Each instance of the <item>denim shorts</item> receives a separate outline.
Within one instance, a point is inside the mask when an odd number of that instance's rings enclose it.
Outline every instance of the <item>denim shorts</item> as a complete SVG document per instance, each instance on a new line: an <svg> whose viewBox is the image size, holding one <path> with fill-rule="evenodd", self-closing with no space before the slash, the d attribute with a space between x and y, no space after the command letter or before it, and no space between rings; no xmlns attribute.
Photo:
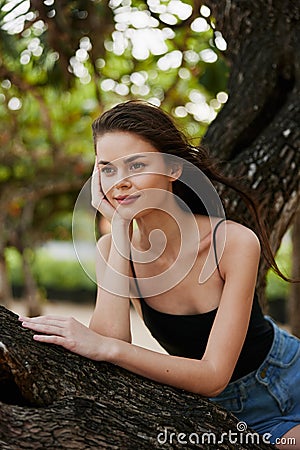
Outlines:
<svg viewBox="0 0 300 450"><path fill-rule="evenodd" d="M274 328L274 337L272 346L264 361L258 369L229 384L219 396L210 399L231 412L240 420L259 434L270 433L269 441L273 443L294 427L300 424L300 340L277 326L271 318L266 316L266 319L270 321Z"/></svg>

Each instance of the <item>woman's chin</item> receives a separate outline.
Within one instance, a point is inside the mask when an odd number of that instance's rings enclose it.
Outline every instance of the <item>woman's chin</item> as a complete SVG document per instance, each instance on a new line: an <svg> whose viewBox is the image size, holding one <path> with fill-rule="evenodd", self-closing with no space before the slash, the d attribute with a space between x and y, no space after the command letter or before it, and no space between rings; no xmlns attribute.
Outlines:
<svg viewBox="0 0 300 450"><path fill-rule="evenodd" d="M119 205L116 210L117 210L117 212L123 219L128 220L132 220L136 218L141 214L144 212L139 209L132 206L134 205Z"/></svg>

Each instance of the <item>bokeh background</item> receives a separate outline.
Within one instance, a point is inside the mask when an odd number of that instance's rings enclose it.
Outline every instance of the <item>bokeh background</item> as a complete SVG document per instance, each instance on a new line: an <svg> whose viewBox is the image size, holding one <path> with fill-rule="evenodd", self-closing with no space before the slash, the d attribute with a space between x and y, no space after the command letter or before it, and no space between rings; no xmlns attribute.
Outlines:
<svg viewBox="0 0 300 450"><path fill-rule="evenodd" d="M51 312L72 315L87 324L94 305L96 286L77 259L72 242L72 215L78 193L92 172L94 157L91 129L91 123L101 112L120 102L135 98L144 99L165 109L196 145L228 100L227 82L230 69L225 58L227 44L209 8L203 3L175 0L112 0L108 2L87 0L57 1L1 0L0 5L0 218L1 227L0 248L0 302L13 310L32 315ZM269 271L266 296L270 312L280 323L286 323L290 286ZM288 230L277 255L278 265L288 274L291 269L291 238ZM94 255L90 241L84 237L85 221L90 219L88 207L82 218L82 239L86 255L85 264L93 267ZM141 340L147 347L155 345L133 312L134 339ZM109 230L109 225L99 218L98 233L103 234Z"/></svg>

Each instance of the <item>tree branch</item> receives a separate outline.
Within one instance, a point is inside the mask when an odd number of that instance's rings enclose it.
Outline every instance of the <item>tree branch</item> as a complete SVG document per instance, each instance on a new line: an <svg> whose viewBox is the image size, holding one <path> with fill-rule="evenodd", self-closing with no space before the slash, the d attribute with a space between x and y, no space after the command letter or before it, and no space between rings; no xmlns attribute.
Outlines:
<svg viewBox="0 0 300 450"><path fill-rule="evenodd" d="M97 363L71 353L58 346L41 344L33 340L31 331L23 329L14 314L0 306L0 383L1 387L0 410L1 427L0 432L1 449L18 450L23 448L42 449L62 448L91 449L109 448L114 449L137 449L162 448L162 444L158 437L159 433L185 433L186 437L193 435L194 439L187 448L216 449L216 440L221 438L221 433L237 432L237 420L233 415L198 395L193 394L148 380L107 363ZM274 448L264 443L246 445L246 435L238 449L264 450ZM173 443L166 442L163 448L182 448L182 444L173 437ZM225 440L221 445L217 444L219 449L238 448ZM209 442L202 437L204 432L213 433ZM199 435L199 443L195 439L195 435Z"/></svg>

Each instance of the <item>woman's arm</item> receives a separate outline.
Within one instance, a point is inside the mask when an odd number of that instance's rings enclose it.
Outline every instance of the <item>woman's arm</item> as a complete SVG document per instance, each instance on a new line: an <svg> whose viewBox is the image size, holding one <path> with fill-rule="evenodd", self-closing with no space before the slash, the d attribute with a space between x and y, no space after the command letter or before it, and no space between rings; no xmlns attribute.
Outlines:
<svg viewBox="0 0 300 450"><path fill-rule="evenodd" d="M261 252L260 243L256 235L249 229L237 223L230 223L227 227L225 250L222 257L219 265L222 276L225 281L221 299L217 313L212 328L203 358L213 362L217 374L222 372L222 378L219 383L223 384L223 390L229 382L238 359L247 333L253 301Z"/></svg>
<svg viewBox="0 0 300 450"><path fill-rule="evenodd" d="M21 318L23 325L46 335L35 335L35 340L61 345L74 352L95 360L105 360L138 374L156 381L210 397L218 395L227 385L231 377L245 338L248 326L260 254L259 242L254 233L244 227L233 225L228 228L226 246L220 264L220 268L225 279L225 284L219 308L208 342L205 354L202 360L196 360L162 354L139 347L115 338L102 336L88 329L73 319L64 319L66 325L62 325L61 318L35 318L31 319Z"/></svg>
<svg viewBox="0 0 300 450"><path fill-rule="evenodd" d="M94 331L105 336L113 337L124 341L131 342L130 317L129 280L129 266L130 244L125 227L120 223L117 230L119 239L123 241L122 249L118 249L115 242L110 235L103 236L98 242L97 247L96 264L97 286L97 297L96 304L89 326Z"/></svg>
<svg viewBox="0 0 300 450"><path fill-rule="evenodd" d="M97 244L96 251L96 262L97 294L96 305L89 326L94 331L105 336L113 337L124 341L131 342L130 317L129 282L129 277L130 235L132 231L132 224L122 218L108 201L105 197L102 190L100 176L97 161L95 163L91 183L92 205L105 217L110 221L113 221L112 225L117 241L109 234L101 237Z"/></svg>
<svg viewBox="0 0 300 450"><path fill-rule="evenodd" d="M230 232L228 227L226 246L220 265L225 282L221 300L216 317L210 335L205 353L202 360L196 360L155 353L135 346L128 346L124 343L115 342L109 357L109 361L141 375L166 384L211 397L216 396L224 390L230 380L244 342L248 327L252 305L260 256L260 244L258 239L252 231L237 224L232 224Z"/></svg>

